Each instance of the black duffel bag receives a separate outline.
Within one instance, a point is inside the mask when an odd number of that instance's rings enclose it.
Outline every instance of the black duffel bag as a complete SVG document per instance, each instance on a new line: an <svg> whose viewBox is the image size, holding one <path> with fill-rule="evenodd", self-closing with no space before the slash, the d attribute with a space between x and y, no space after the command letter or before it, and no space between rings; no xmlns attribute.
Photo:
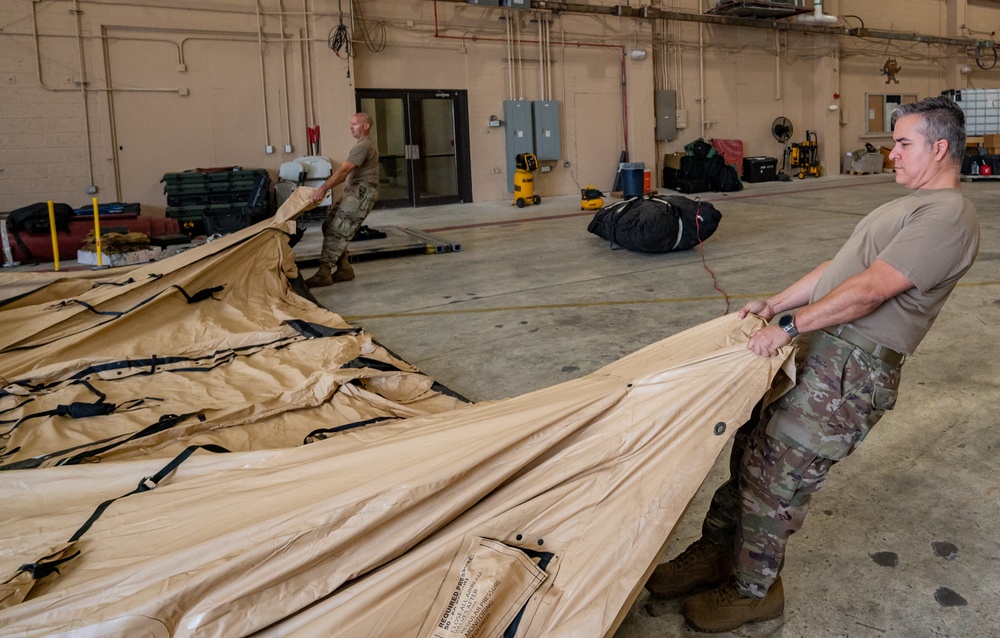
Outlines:
<svg viewBox="0 0 1000 638"><path fill-rule="evenodd" d="M50 233L49 215L47 202L40 202L9 212L7 219L8 230L16 232L21 231L37 234ZM70 233L69 222L74 216L74 209L66 203L55 203L53 207L56 229L65 233Z"/></svg>
<svg viewBox="0 0 1000 638"><path fill-rule="evenodd" d="M639 252L658 253L689 249L712 236L717 228L722 215L711 203L695 201L679 195L669 196L656 196L633 198L607 206L599 210L588 225L588 231L621 247Z"/></svg>
<svg viewBox="0 0 1000 638"><path fill-rule="evenodd" d="M21 260L34 261L35 259L21 235L22 233L37 234L50 234L50 224L47 202L39 202L10 212L6 220L7 228L14 239L21 253ZM64 203L54 203L53 210L56 230L70 234L70 220L74 215L73 207Z"/></svg>

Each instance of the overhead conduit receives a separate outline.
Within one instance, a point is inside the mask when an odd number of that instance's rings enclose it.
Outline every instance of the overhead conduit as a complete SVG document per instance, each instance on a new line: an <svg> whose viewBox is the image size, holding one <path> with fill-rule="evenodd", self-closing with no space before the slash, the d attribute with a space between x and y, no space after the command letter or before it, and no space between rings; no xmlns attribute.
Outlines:
<svg viewBox="0 0 1000 638"><path fill-rule="evenodd" d="M93 151L87 93L102 92L108 95L113 167L116 197L120 200L122 196L117 148L113 93L181 93L180 87L112 87L108 40L169 43L177 48L177 65L185 66L184 43L190 40L232 41L249 42L256 38L260 53L265 146L270 146L269 111L266 95L266 77L264 67L264 45L271 41L278 41L281 45L281 56L285 94L284 127L288 146L292 141L288 88L287 65L285 53L287 43L297 40L304 44L303 59L306 122L314 112L312 89L312 71L308 37L301 34L296 39L286 38L284 20L286 13L305 16L307 31L309 17L308 0L303 0L303 12L285 12L283 4L279 0L280 34L266 33L263 28L263 17L275 13L263 11L259 0L255 0L258 27L255 33L245 32L180 29L101 24L99 36L85 36L82 31L80 0L72 0L75 29L75 35L46 34L45 37L76 38L80 71L79 88L57 88L46 84L43 73L37 5L44 0L31 0L31 12L32 35L37 81L42 89L52 92L79 92L83 97L84 118L90 185L94 183ZM104 60L105 87L91 87L87 75L83 40L93 38L101 40ZM199 36L184 37L180 42L171 39L148 37L127 37L110 35L111 30L159 33L192 33L211 34L213 37ZM127 2L120 5L167 9L178 8ZM94 4L108 4L104 2L86 0Z"/></svg>
<svg viewBox="0 0 1000 638"><path fill-rule="evenodd" d="M814 0L814 13L799 15L797 21L786 21L771 19L748 18L662 9L650 6L642 7L632 7L619 4L606 6L544 0L530 0L530 8L557 14L591 14L654 20L671 20L719 25L769 29L786 32L791 31L837 36L909 41L976 49L977 60L982 49L996 50L995 41L970 38L929 35L912 32L833 26L839 18L823 13L822 0ZM623 46L574 42L578 46L599 46L620 48L622 55L622 117L626 151L628 150L625 51ZM444 36L439 33L437 5L438 0L434 0L435 28L435 37L444 38L483 40L491 39L465 36ZM705 136L704 89L700 98L702 136ZM443 2L466 4L467 0L439 0ZM703 36L699 28L700 48L703 54Z"/></svg>
<svg viewBox="0 0 1000 638"><path fill-rule="evenodd" d="M623 142L624 150L628 153L627 87L626 56L625 46L621 45L582 42L576 41L553 41L549 39L548 44L572 45L580 47L605 48L618 49L620 56L621 79L622 120L623 128ZM507 42L505 39L465 35L457 36L444 35L440 33L439 20L437 6L439 0L434 0L434 14L435 38L460 40L464 41L468 40L473 42L480 41ZM466 0L441 0L447 2L464 4ZM519 40L519 43L536 44L535 40ZM546 7L539 6L538 9L546 9ZM537 2L533 4L546 4Z"/></svg>
<svg viewBox="0 0 1000 638"><path fill-rule="evenodd" d="M651 7L632 7L620 5L595 5L545 0L531 0L531 8L550 11L554 13L591 14L658 20L671 20L753 28L803 32L826 35L855 37L872 39L899 40L964 47L976 47L995 48L995 41L961 37L953 37L859 27L853 28L812 23L708 14L662 9ZM465 4L467 0L435 0L435 1Z"/></svg>

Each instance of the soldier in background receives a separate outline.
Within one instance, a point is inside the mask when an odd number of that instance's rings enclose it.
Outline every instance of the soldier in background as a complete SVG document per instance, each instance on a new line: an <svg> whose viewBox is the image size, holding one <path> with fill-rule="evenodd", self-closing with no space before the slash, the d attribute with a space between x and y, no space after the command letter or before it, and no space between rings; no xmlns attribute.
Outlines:
<svg viewBox="0 0 1000 638"><path fill-rule="evenodd" d="M373 120L367 113L357 113L350 118L351 134L357 141L344 162L316 191L311 200L318 204L323 201L330 189L342 183L347 182L342 197L331 209L322 227L324 237L319 270L305 282L309 288L328 286L336 282L354 279L354 272L347 258L347 247L376 202L379 165L379 156L377 148L370 135Z"/></svg>

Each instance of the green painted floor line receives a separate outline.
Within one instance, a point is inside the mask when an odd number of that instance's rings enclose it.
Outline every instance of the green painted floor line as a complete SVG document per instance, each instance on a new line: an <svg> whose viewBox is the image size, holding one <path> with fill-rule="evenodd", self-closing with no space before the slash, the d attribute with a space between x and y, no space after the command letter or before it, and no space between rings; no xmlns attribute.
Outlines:
<svg viewBox="0 0 1000 638"><path fill-rule="evenodd" d="M645 300L604 301L598 302L553 304L546 304L468 309L455 309L428 311L412 311L372 315L343 316L346 321L355 321L371 319L470 314L483 313L540 310L577 308L590 308L615 306L712 301L722 301L724 297L718 296L710 297L685 297ZM752 298L750 295L730 295L730 299Z"/></svg>
<svg viewBox="0 0 1000 638"><path fill-rule="evenodd" d="M346 321L356 321L376 319L453 315L522 311L579 308L591 308L630 305L636 305L719 301L723 298L717 295L708 297L683 297L643 300L603 301L599 302L553 304L545 304L467 309L457 309L418 311L408 311L393 313L365 315L343 316ZM730 295L728 299L753 299L766 298L776 293L759 293L755 294ZM1000 281L960 283L956 287L980 287L1000 285Z"/></svg>

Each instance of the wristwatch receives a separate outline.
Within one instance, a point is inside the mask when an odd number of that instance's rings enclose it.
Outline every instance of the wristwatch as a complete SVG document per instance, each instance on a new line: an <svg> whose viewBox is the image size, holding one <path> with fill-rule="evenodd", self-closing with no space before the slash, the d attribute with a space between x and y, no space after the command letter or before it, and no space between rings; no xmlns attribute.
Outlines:
<svg viewBox="0 0 1000 638"><path fill-rule="evenodd" d="M799 333L794 324L793 316L789 314L780 316L778 324L780 328L793 338L799 335Z"/></svg>

